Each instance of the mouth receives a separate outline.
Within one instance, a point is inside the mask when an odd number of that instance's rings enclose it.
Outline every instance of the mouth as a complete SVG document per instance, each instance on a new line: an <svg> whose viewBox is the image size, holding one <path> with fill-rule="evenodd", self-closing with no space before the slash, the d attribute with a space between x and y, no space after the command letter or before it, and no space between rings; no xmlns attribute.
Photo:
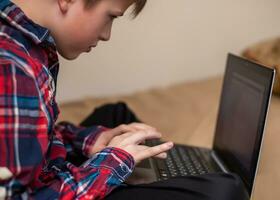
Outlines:
<svg viewBox="0 0 280 200"><path fill-rule="evenodd" d="M86 52L90 52L92 48L94 48L98 45L92 45L90 46L89 46L87 50L86 51Z"/></svg>

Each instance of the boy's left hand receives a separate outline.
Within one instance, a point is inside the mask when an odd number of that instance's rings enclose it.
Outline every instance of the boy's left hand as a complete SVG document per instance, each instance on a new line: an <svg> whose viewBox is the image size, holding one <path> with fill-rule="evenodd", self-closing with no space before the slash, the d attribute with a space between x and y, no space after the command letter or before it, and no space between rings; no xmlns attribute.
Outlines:
<svg viewBox="0 0 280 200"><path fill-rule="evenodd" d="M119 126L113 129L108 130L101 133L98 137L95 143L92 147L90 151L90 156L92 156L96 153L107 147L107 146L114 137L125 133L128 132L136 131L141 130L147 130L152 129L153 131L157 130L155 128L145 124L141 123L132 123L127 125L125 124L119 125Z"/></svg>

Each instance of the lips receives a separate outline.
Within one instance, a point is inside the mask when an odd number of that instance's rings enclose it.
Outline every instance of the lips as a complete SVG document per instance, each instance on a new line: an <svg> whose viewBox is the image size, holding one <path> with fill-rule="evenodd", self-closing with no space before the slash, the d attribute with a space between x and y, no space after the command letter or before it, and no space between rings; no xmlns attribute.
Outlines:
<svg viewBox="0 0 280 200"><path fill-rule="evenodd" d="M94 48L98 45L91 45L93 46L89 46L87 50L86 51L86 52L90 52L92 48Z"/></svg>

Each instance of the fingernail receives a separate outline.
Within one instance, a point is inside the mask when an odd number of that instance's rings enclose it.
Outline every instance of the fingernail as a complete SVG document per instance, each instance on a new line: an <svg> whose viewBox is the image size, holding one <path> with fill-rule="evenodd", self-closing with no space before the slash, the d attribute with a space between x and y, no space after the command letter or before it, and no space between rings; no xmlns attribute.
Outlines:
<svg viewBox="0 0 280 200"><path fill-rule="evenodd" d="M168 142L167 145L169 146L173 146L173 142Z"/></svg>

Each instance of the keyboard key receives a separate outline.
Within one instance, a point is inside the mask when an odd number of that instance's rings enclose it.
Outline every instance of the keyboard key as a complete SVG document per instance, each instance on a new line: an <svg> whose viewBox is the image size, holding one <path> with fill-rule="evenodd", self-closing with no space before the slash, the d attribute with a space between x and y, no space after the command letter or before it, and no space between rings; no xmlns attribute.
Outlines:
<svg viewBox="0 0 280 200"><path fill-rule="evenodd" d="M166 160L155 159L155 162L159 170L160 180L165 180L171 177L181 176L194 175L203 174L216 171L217 167L212 159L210 155L210 151L206 149L193 147L189 147L180 145L175 145L168 153ZM154 146L163 143L158 140L149 140L149 146Z"/></svg>

